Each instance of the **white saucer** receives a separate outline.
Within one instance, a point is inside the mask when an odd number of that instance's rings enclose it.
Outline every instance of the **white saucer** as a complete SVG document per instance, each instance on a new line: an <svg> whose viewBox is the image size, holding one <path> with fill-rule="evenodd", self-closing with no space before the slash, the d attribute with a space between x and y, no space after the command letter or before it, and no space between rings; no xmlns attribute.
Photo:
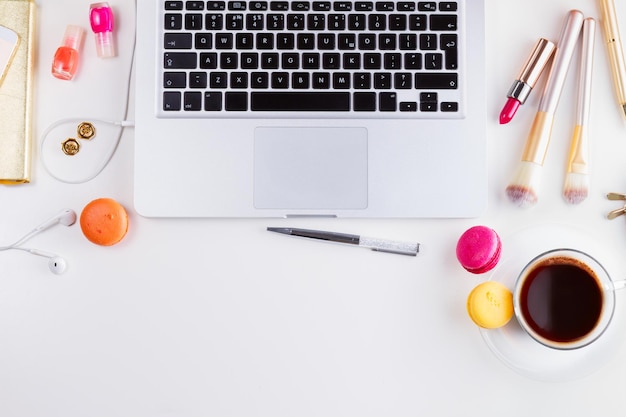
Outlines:
<svg viewBox="0 0 626 417"><path fill-rule="evenodd" d="M520 327L515 317L504 327L497 329L480 329L483 339L492 352L504 363L519 373L533 379L557 382L580 378L588 375L602 367L619 350L626 327L624 290L616 292L616 305L613 319L606 331L597 341L585 347L573 350L565 351L549 348L535 341ZM512 291L518 274L529 261L537 255L549 249L562 248L570 248L584 251L596 258L606 269L614 281L626 278L618 274L620 270L615 264L618 258L604 245L596 239L584 232L571 227L550 225L526 229L509 237L502 237L502 260L489 279L503 283Z"/></svg>

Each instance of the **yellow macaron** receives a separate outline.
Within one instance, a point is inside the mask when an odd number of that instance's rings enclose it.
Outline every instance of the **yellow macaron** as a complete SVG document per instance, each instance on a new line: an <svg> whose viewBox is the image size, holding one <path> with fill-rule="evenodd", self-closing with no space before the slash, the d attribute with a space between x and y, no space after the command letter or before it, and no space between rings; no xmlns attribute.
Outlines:
<svg viewBox="0 0 626 417"><path fill-rule="evenodd" d="M473 289L469 295L467 301L467 310L470 317L474 323L483 328L492 329L501 327L508 323L512 317L514 312L513 305L513 296L510 290L504 285L498 282L492 281L487 281L480 284Z"/></svg>

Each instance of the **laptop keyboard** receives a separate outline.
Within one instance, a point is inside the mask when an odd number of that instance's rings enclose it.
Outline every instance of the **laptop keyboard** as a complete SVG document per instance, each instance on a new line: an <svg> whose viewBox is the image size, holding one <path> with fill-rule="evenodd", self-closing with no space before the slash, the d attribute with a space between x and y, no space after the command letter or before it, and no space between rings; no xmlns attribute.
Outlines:
<svg viewBox="0 0 626 417"><path fill-rule="evenodd" d="M463 1L162 1L161 16L161 85L157 87L161 100L161 117L260 117L289 114L322 117L433 118L460 118L463 113L463 78L462 41Z"/></svg>

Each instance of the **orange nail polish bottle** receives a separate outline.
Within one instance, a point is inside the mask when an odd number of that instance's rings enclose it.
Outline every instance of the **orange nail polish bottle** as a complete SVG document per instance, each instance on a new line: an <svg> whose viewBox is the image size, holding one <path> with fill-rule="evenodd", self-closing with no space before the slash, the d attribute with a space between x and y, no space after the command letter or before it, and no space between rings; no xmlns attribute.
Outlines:
<svg viewBox="0 0 626 417"><path fill-rule="evenodd" d="M84 36L84 30L78 26L69 25L66 29L62 46L58 48L54 56L52 67L52 75L63 80L71 80L74 76L78 67L79 57L79 52Z"/></svg>

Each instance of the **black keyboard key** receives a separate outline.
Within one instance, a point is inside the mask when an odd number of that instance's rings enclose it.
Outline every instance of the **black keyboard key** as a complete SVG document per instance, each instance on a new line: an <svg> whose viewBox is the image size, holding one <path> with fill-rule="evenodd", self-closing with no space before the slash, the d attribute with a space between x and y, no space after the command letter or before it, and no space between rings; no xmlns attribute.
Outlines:
<svg viewBox="0 0 626 417"><path fill-rule="evenodd" d="M209 30L222 30L223 28L224 23L224 19L222 14L210 13L205 15L205 21L206 29Z"/></svg>
<svg viewBox="0 0 626 417"><path fill-rule="evenodd" d="M249 30L263 30L264 28L264 14L255 13L254 14L250 14L246 15L246 29Z"/></svg>
<svg viewBox="0 0 626 417"><path fill-rule="evenodd" d="M311 4L310 6L310 2L306 1L292 1L291 4L291 10L294 11L306 11L310 10Z"/></svg>
<svg viewBox="0 0 626 417"><path fill-rule="evenodd" d="M208 1L207 4L207 10L225 10L226 6L226 5L225 1Z"/></svg>
<svg viewBox="0 0 626 417"><path fill-rule="evenodd" d="M394 74L394 88L399 90L404 89L411 89L412 87L412 77L411 73L403 72L399 72Z"/></svg>
<svg viewBox="0 0 626 417"><path fill-rule="evenodd" d="M353 96L353 107L354 111L376 111L376 94L372 92L356 92Z"/></svg>
<svg viewBox="0 0 626 417"><path fill-rule="evenodd" d="M228 4L228 9L231 10L242 11L246 10L246 4L248 4L244 1L229 1Z"/></svg>
<svg viewBox="0 0 626 417"><path fill-rule="evenodd" d="M352 10L352 3L347 1L335 1L333 4L333 9L334 11L343 12L347 12Z"/></svg>
<svg viewBox="0 0 626 417"><path fill-rule="evenodd" d="M356 47L356 35L353 33L342 33L338 35L338 49L343 50L354 50Z"/></svg>
<svg viewBox="0 0 626 417"><path fill-rule="evenodd" d="M211 49L212 47L212 34L210 33L196 33L195 38L195 48L198 49Z"/></svg>
<svg viewBox="0 0 626 417"><path fill-rule="evenodd" d="M287 89L289 86L289 73L285 72L273 72L271 78L271 84L272 88L277 89Z"/></svg>
<svg viewBox="0 0 626 417"><path fill-rule="evenodd" d="M217 55L218 54L214 52L211 52L207 53L201 53L200 56L200 65L199 65L201 69L216 69L217 67L218 60Z"/></svg>
<svg viewBox="0 0 626 417"><path fill-rule="evenodd" d="M258 69L259 65L259 58L258 53L254 52L249 52L251 53L242 53L240 63L241 61L241 68L244 69Z"/></svg>
<svg viewBox="0 0 626 417"><path fill-rule="evenodd" d="M244 92L227 92L225 95L225 111L248 111L248 93Z"/></svg>
<svg viewBox="0 0 626 417"><path fill-rule="evenodd" d="M292 73L292 88L297 89L308 89L310 84L310 74L307 72L296 72Z"/></svg>
<svg viewBox="0 0 626 417"><path fill-rule="evenodd" d="M218 49L233 49L234 43L233 38L233 34L231 33L219 33L215 35L215 48Z"/></svg>
<svg viewBox="0 0 626 417"><path fill-rule="evenodd" d="M397 5L397 10L400 11L415 11L416 7L415 2L398 2Z"/></svg>
<svg viewBox="0 0 626 417"><path fill-rule="evenodd" d="M374 88L377 89L391 89L392 85L392 78L391 73L385 72L380 73L380 72L374 74Z"/></svg>
<svg viewBox="0 0 626 417"><path fill-rule="evenodd" d="M164 77L163 88L176 88L178 89L186 87L186 72L165 72Z"/></svg>
<svg viewBox="0 0 626 417"><path fill-rule="evenodd" d="M167 30L178 30L182 29L183 25L183 15L181 14L168 14L170 13L164 15L164 29Z"/></svg>
<svg viewBox="0 0 626 417"><path fill-rule="evenodd" d="M197 62L198 60L197 53L193 52L165 52L164 55L164 69L193 69L197 68Z"/></svg>
<svg viewBox="0 0 626 417"><path fill-rule="evenodd" d="M285 11L289 10L289 2L287 1L271 1L270 4L270 10L279 11Z"/></svg>
<svg viewBox="0 0 626 417"><path fill-rule="evenodd" d="M210 88L214 89L217 88L226 88L228 83L227 74L226 72L212 72L209 76L209 84Z"/></svg>
<svg viewBox="0 0 626 417"><path fill-rule="evenodd" d="M328 30L345 30L346 26L346 15L344 14L330 14L328 17Z"/></svg>
<svg viewBox="0 0 626 417"><path fill-rule="evenodd" d="M237 33L235 39L235 41L236 49L241 50L249 50L253 48L253 41L254 37L252 33Z"/></svg>
<svg viewBox="0 0 626 417"><path fill-rule="evenodd" d="M458 73L431 72L427 72L425 73L419 73L415 74L415 89L458 89Z"/></svg>
<svg viewBox="0 0 626 417"><path fill-rule="evenodd" d="M354 31L362 31L366 29L367 23L367 19L365 14L348 14L348 29Z"/></svg>
<svg viewBox="0 0 626 417"><path fill-rule="evenodd" d="M287 29L290 30L301 30L305 29L305 15L303 14L289 14L287 17Z"/></svg>
<svg viewBox="0 0 626 417"><path fill-rule="evenodd" d="M241 89L248 88L248 73L246 72L232 72L230 75L230 87L236 89Z"/></svg>
<svg viewBox="0 0 626 417"><path fill-rule="evenodd" d="M457 34L442 34L440 38L440 48L444 51L445 61L445 68L449 70L454 70L458 69L458 55Z"/></svg>
<svg viewBox="0 0 626 417"><path fill-rule="evenodd" d="M204 92L204 107L206 111L222 111L222 92Z"/></svg>
<svg viewBox="0 0 626 417"><path fill-rule="evenodd" d="M360 11L373 11L374 9L374 3L369 1L360 1L355 3L355 10Z"/></svg>
<svg viewBox="0 0 626 417"><path fill-rule="evenodd" d="M265 72L252 72L251 75L251 87L257 89L267 89L269 86L269 74Z"/></svg>
<svg viewBox="0 0 626 417"><path fill-rule="evenodd" d="M163 111L177 111L181 110L181 102L182 94L179 92L167 91L163 93Z"/></svg>
<svg viewBox="0 0 626 417"><path fill-rule="evenodd" d="M331 2L329 1L317 1L313 2L313 10L318 11L330 11L331 9Z"/></svg>
<svg viewBox="0 0 626 417"><path fill-rule="evenodd" d="M432 1L430 2L418 2L418 10L421 11L428 11L432 12L436 11L437 7L437 6L436 2Z"/></svg>
<svg viewBox="0 0 626 417"><path fill-rule="evenodd" d="M417 110L417 102L400 102L399 106L399 110L402 112L416 112Z"/></svg>
<svg viewBox="0 0 626 417"><path fill-rule="evenodd" d="M337 90L344 90L350 88L350 73L346 72L337 72L333 74L333 88Z"/></svg>
<svg viewBox="0 0 626 417"><path fill-rule="evenodd" d="M456 102L442 102L441 105L441 111L444 112L458 112L458 103Z"/></svg>
<svg viewBox="0 0 626 417"><path fill-rule="evenodd" d="M314 89L329 89L330 87L330 73L324 72L314 72L312 75L312 85Z"/></svg>
<svg viewBox="0 0 626 417"><path fill-rule="evenodd" d="M395 112L397 109L397 94L393 92L383 92L379 94L379 110L383 112Z"/></svg>
<svg viewBox="0 0 626 417"><path fill-rule="evenodd" d="M192 42L192 35L189 33L165 33L164 38L164 49L191 49L193 45Z"/></svg>
<svg viewBox="0 0 626 417"><path fill-rule="evenodd" d="M451 11L457 11L457 3L455 2L441 2L439 5L439 10L442 11L450 12Z"/></svg>
<svg viewBox="0 0 626 417"><path fill-rule="evenodd" d="M284 15L280 14L268 14L266 20L267 29L270 30L283 30L285 26L285 20Z"/></svg>
<svg viewBox="0 0 626 417"><path fill-rule="evenodd" d="M383 14L370 14L368 17L368 26L369 30L381 31L386 30L387 24L386 20L386 16Z"/></svg>
<svg viewBox="0 0 626 417"><path fill-rule="evenodd" d="M194 13L190 13L185 15L185 29L188 30L202 30L203 28L203 15L201 14Z"/></svg>
<svg viewBox="0 0 626 417"><path fill-rule="evenodd" d="M166 1L165 4L165 10L183 10L183 1Z"/></svg>
<svg viewBox="0 0 626 417"><path fill-rule="evenodd" d="M244 26L244 15L242 14L236 13L234 14L227 14L226 17L226 29L229 30L242 30Z"/></svg>
<svg viewBox="0 0 626 417"><path fill-rule="evenodd" d="M394 2L386 1L380 1L375 4L376 11L394 11Z"/></svg>
<svg viewBox="0 0 626 417"><path fill-rule="evenodd" d="M396 31L405 31L407 27L407 16L403 14L393 14L389 16L389 30Z"/></svg>
<svg viewBox="0 0 626 417"><path fill-rule="evenodd" d="M350 111L350 93L346 92L279 92L275 93L269 92L251 92L251 110L256 111Z"/></svg>
<svg viewBox="0 0 626 417"><path fill-rule="evenodd" d="M436 50L438 47L437 39L437 35L435 34L421 34L419 38L420 48L420 49L425 50Z"/></svg>
<svg viewBox="0 0 626 417"><path fill-rule="evenodd" d="M266 1L252 1L249 6L250 10L257 11L263 11L268 10L268 2Z"/></svg>
<svg viewBox="0 0 626 417"><path fill-rule="evenodd" d="M185 6L187 10L204 10L204 1L186 1L186 2Z"/></svg>
<svg viewBox="0 0 626 417"><path fill-rule="evenodd" d="M274 34L270 33L258 33L256 37L256 49L263 50L273 49L274 47Z"/></svg>
<svg viewBox="0 0 626 417"><path fill-rule="evenodd" d="M353 87L356 89L370 89L371 87L371 73L367 72L358 72L353 74Z"/></svg>
<svg viewBox="0 0 626 417"><path fill-rule="evenodd" d="M426 70L441 70L443 67L443 55L440 53L426 53L424 57L424 66Z"/></svg>
<svg viewBox="0 0 626 417"><path fill-rule="evenodd" d="M307 29L315 31L324 30L326 26L326 19L324 14L309 14L307 17Z"/></svg>
<svg viewBox="0 0 626 417"><path fill-rule="evenodd" d="M184 104L183 109L186 111L200 111L202 108L202 93L198 92L184 92Z"/></svg>
<svg viewBox="0 0 626 417"><path fill-rule="evenodd" d="M457 15L430 15L430 30L437 31L457 31Z"/></svg>
<svg viewBox="0 0 626 417"><path fill-rule="evenodd" d="M189 87L192 88L199 88L203 89L207 87L207 73L205 72L191 72L189 75Z"/></svg>
<svg viewBox="0 0 626 417"><path fill-rule="evenodd" d="M223 69L237 69L238 67L239 59L238 61L239 56L236 52L230 53L231 52L227 52L225 53L221 53L220 56L220 68Z"/></svg>
<svg viewBox="0 0 626 417"><path fill-rule="evenodd" d="M427 15L423 14L411 14L409 17L409 29L412 31L422 31L426 30L427 26Z"/></svg>

